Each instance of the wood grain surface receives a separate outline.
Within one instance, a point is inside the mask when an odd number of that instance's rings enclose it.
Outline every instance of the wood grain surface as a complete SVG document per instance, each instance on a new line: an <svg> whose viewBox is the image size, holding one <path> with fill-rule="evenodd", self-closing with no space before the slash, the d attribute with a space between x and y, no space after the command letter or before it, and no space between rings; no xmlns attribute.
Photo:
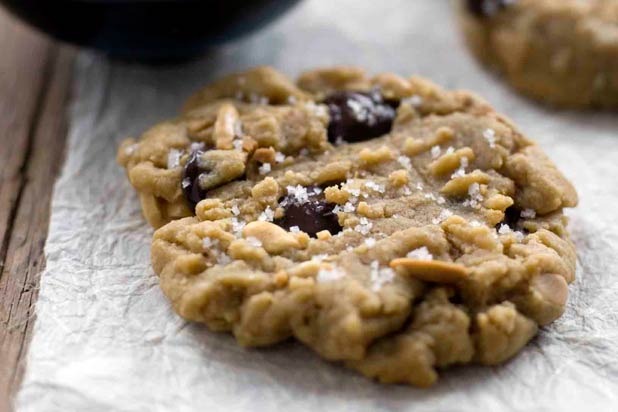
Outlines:
<svg viewBox="0 0 618 412"><path fill-rule="evenodd" d="M33 308L36 301L40 274L45 265L43 250L49 224L49 205L54 182L62 164L67 126L67 103L69 98L74 51L38 34L18 23L4 11L0 10L0 112L0 377L0 411L8 411L23 373L25 356L33 324Z"/></svg>

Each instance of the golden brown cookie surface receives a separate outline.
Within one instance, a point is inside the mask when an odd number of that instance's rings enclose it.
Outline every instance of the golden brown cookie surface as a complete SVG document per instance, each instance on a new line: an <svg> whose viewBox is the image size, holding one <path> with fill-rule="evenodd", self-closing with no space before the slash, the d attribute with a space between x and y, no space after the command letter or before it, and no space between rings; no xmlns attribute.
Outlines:
<svg viewBox="0 0 618 412"><path fill-rule="evenodd" d="M561 209L577 204L576 191L539 149L485 102L466 92L447 92L423 79L383 74L371 77L354 68L323 69L302 74L296 86L271 69L261 68L216 82L191 99L188 111L179 119L155 127L138 141L128 141L119 149L119 157L141 197L146 217L157 227L152 246L153 267L176 311L186 319L206 323L212 330L232 332L241 345L266 346L294 337L327 359L340 362L380 381L428 386L437 380L436 368L465 363L497 364L515 355L536 332L537 328L561 315L575 270L575 254Z"/></svg>
<svg viewBox="0 0 618 412"><path fill-rule="evenodd" d="M472 52L484 63L498 69L510 84L526 95L557 106L581 108L588 107L618 109L618 1L608 0L460 0L461 8L460 19L464 34Z"/></svg>

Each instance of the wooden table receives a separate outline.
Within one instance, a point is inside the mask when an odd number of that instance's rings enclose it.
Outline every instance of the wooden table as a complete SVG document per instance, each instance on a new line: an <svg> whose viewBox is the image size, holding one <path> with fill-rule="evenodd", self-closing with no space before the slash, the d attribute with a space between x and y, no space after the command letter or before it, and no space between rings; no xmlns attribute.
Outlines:
<svg viewBox="0 0 618 412"><path fill-rule="evenodd" d="M34 307L38 294L39 276L45 265L43 250L48 229L50 200L54 182L63 162L67 122L67 104L69 100L74 50L34 32L0 9L0 261L0 411L9 411L11 399L18 389L24 369L24 361L33 325Z"/></svg>

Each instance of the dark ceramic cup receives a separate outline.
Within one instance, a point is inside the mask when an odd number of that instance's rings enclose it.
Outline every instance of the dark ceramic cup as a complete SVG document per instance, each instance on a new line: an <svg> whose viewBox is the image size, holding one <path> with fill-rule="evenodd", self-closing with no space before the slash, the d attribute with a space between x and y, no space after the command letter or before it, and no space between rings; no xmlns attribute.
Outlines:
<svg viewBox="0 0 618 412"><path fill-rule="evenodd" d="M132 59L178 59L194 57L215 45L238 37L267 24L300 0L0 0L12 12L33 26L63 41L102 50L112 55Z"/></svg>

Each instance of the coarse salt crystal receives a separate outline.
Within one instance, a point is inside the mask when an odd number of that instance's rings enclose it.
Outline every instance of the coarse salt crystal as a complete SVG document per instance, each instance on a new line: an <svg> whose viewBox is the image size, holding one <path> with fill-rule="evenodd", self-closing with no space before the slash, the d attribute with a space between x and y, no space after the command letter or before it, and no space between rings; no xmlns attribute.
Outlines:
<svg viewBox="0 0 618 412"><path fill-rule="evenodd" d="M269 173L270 172L272 168L270 163L263 163L258 169L260 175L264 175Z"/></svg>
<svg viewBox="0 0 618 412"><path fill-rule="evenodd" d="M219 245L219 241L218 239L214 239L209 237L206 237L202 239L202 244L204 249L209 249L213 247L217 247Z"/></svg>
<svg viewBox="0 0 618 412"><path fill-rule="evenodd" d="M272 222L274 219L274 211L269 207L271 206L267 206L267 208L259 215L258 219L259 221L263 221Z"/></svg>
<svg viewBox="0 0 618 412"><path fill-rule="evenodd" d="M527 208L522 210L520 216L523 218L528 219L532 219L536 217L536 213L534 209Z"/></svg>
<svg viewBox="0 0 618 412"><path fill-rule="evenodd" d="M432 223L434 224L438 224L445 220L453 215L453 211L452 213L449 209L443 209L437 218L432 219Z"/></svg>
<svg viewBox="0 0 618 412"><path fill-rule="evenodd" d="M275 162L277 163L281 163L285 160L285 156L284 154L280 152L276 152L275 155Z"/></svg>
<svg viewBox="0 0 618 412"><path fill-rule="evenodd" d="M483 136L489 144L490 148L494 148L495 146L496 141L495 132L493 129L489 128L483 131Z"/></svg>
<svg viewBox="0 0 618 412"><path fill-rule="evenodd" d="M355 206L350 202L346 202L343 207L343 212L350 213L354 212L355 210Z"/></svg>
<svg viewBox="0 0 618 412"><path fill-rule="evenodd" d="M391 283L395 276L395 272L390 268L380 268L379 261L375 260L370 263L370 280L372 284L371 288L374 292L380 290L384 284Z"/></svg>
<svg viewBox="0 0 618 412"><path fill-rule="evenodd" d="M169 169L173 169L179 166L180 164L180 159L182 155L183 152L179 150L175 149L171 149L168 153L167 164L167 168Z"/></svg>
<svg viewBox="0 0 618 412"><path fill-rule="evenodd" d="M397 159L398 163L405 168L409 170L412 168L412 164L410 158L406 156L399 156Z"/></svg>
<svg viewBox="0 0 618 412"><path fill-rule="evenodd" d="M430 152L433 159L435 159L439 157L441 153L441 149L438 145L432 147Z"/></svg>
<svg viewBox="0 0 618 412"><path fill-rule="evenodd" d="M236 139L232 141L232 144L235 150L239 151L242 150L243 142L241 139Z"/></svg>
<svg viewBox="0 0 618 412"><path fill-rule="evenodd" d="M299 226L291 226L289 230L291 231L289 232L295 233L299 233L300 231L300 230Z"/></svg>
<svg viewBox="0 0 618 412"><path fill-rule="evenodd" d="M326 254L317 254L313 256L312 256L311 260L314 261L321 262L329 256Z"/></svg>
<svg viewBox="0 0 618 412"><path fill-rule="evenodd" d="M262 246L262 242L258 239L255 237L251 237L253 236L249 237L248 237L245 239L250 246L255 247L257 248Z"/></svg>
<svg viewBox="0 0 618 412"><path fill-rule="evenodd" d="M406 256L407 258L419 260L433 260L433 256L429 251L425 245L421 247L413 250L409 252Z"/></svg>
<svg viewBox="0 0 618 412"><path fill-rule="evenodd" d="M508 234L512 232L511 228L506 224L501 224L498 230L499 235L503 235Z"/></svg>
<svg viewBox="0 0 618 412"><path fill-rule="evenodd" d="M296 185L298 186L287 186L286 188L288 195L293 197L296 202L302 204L308 202L309 198L309 194L306 188L300 185Z"/></svg>
<svg viewBox="0 0 618 412"><path fill-rule="evenodd" d="M342 278L347 274L342 270L336 266L331 268L321 268L318 272L316 279L317 283L326 283L334 281Z"/></svg>

